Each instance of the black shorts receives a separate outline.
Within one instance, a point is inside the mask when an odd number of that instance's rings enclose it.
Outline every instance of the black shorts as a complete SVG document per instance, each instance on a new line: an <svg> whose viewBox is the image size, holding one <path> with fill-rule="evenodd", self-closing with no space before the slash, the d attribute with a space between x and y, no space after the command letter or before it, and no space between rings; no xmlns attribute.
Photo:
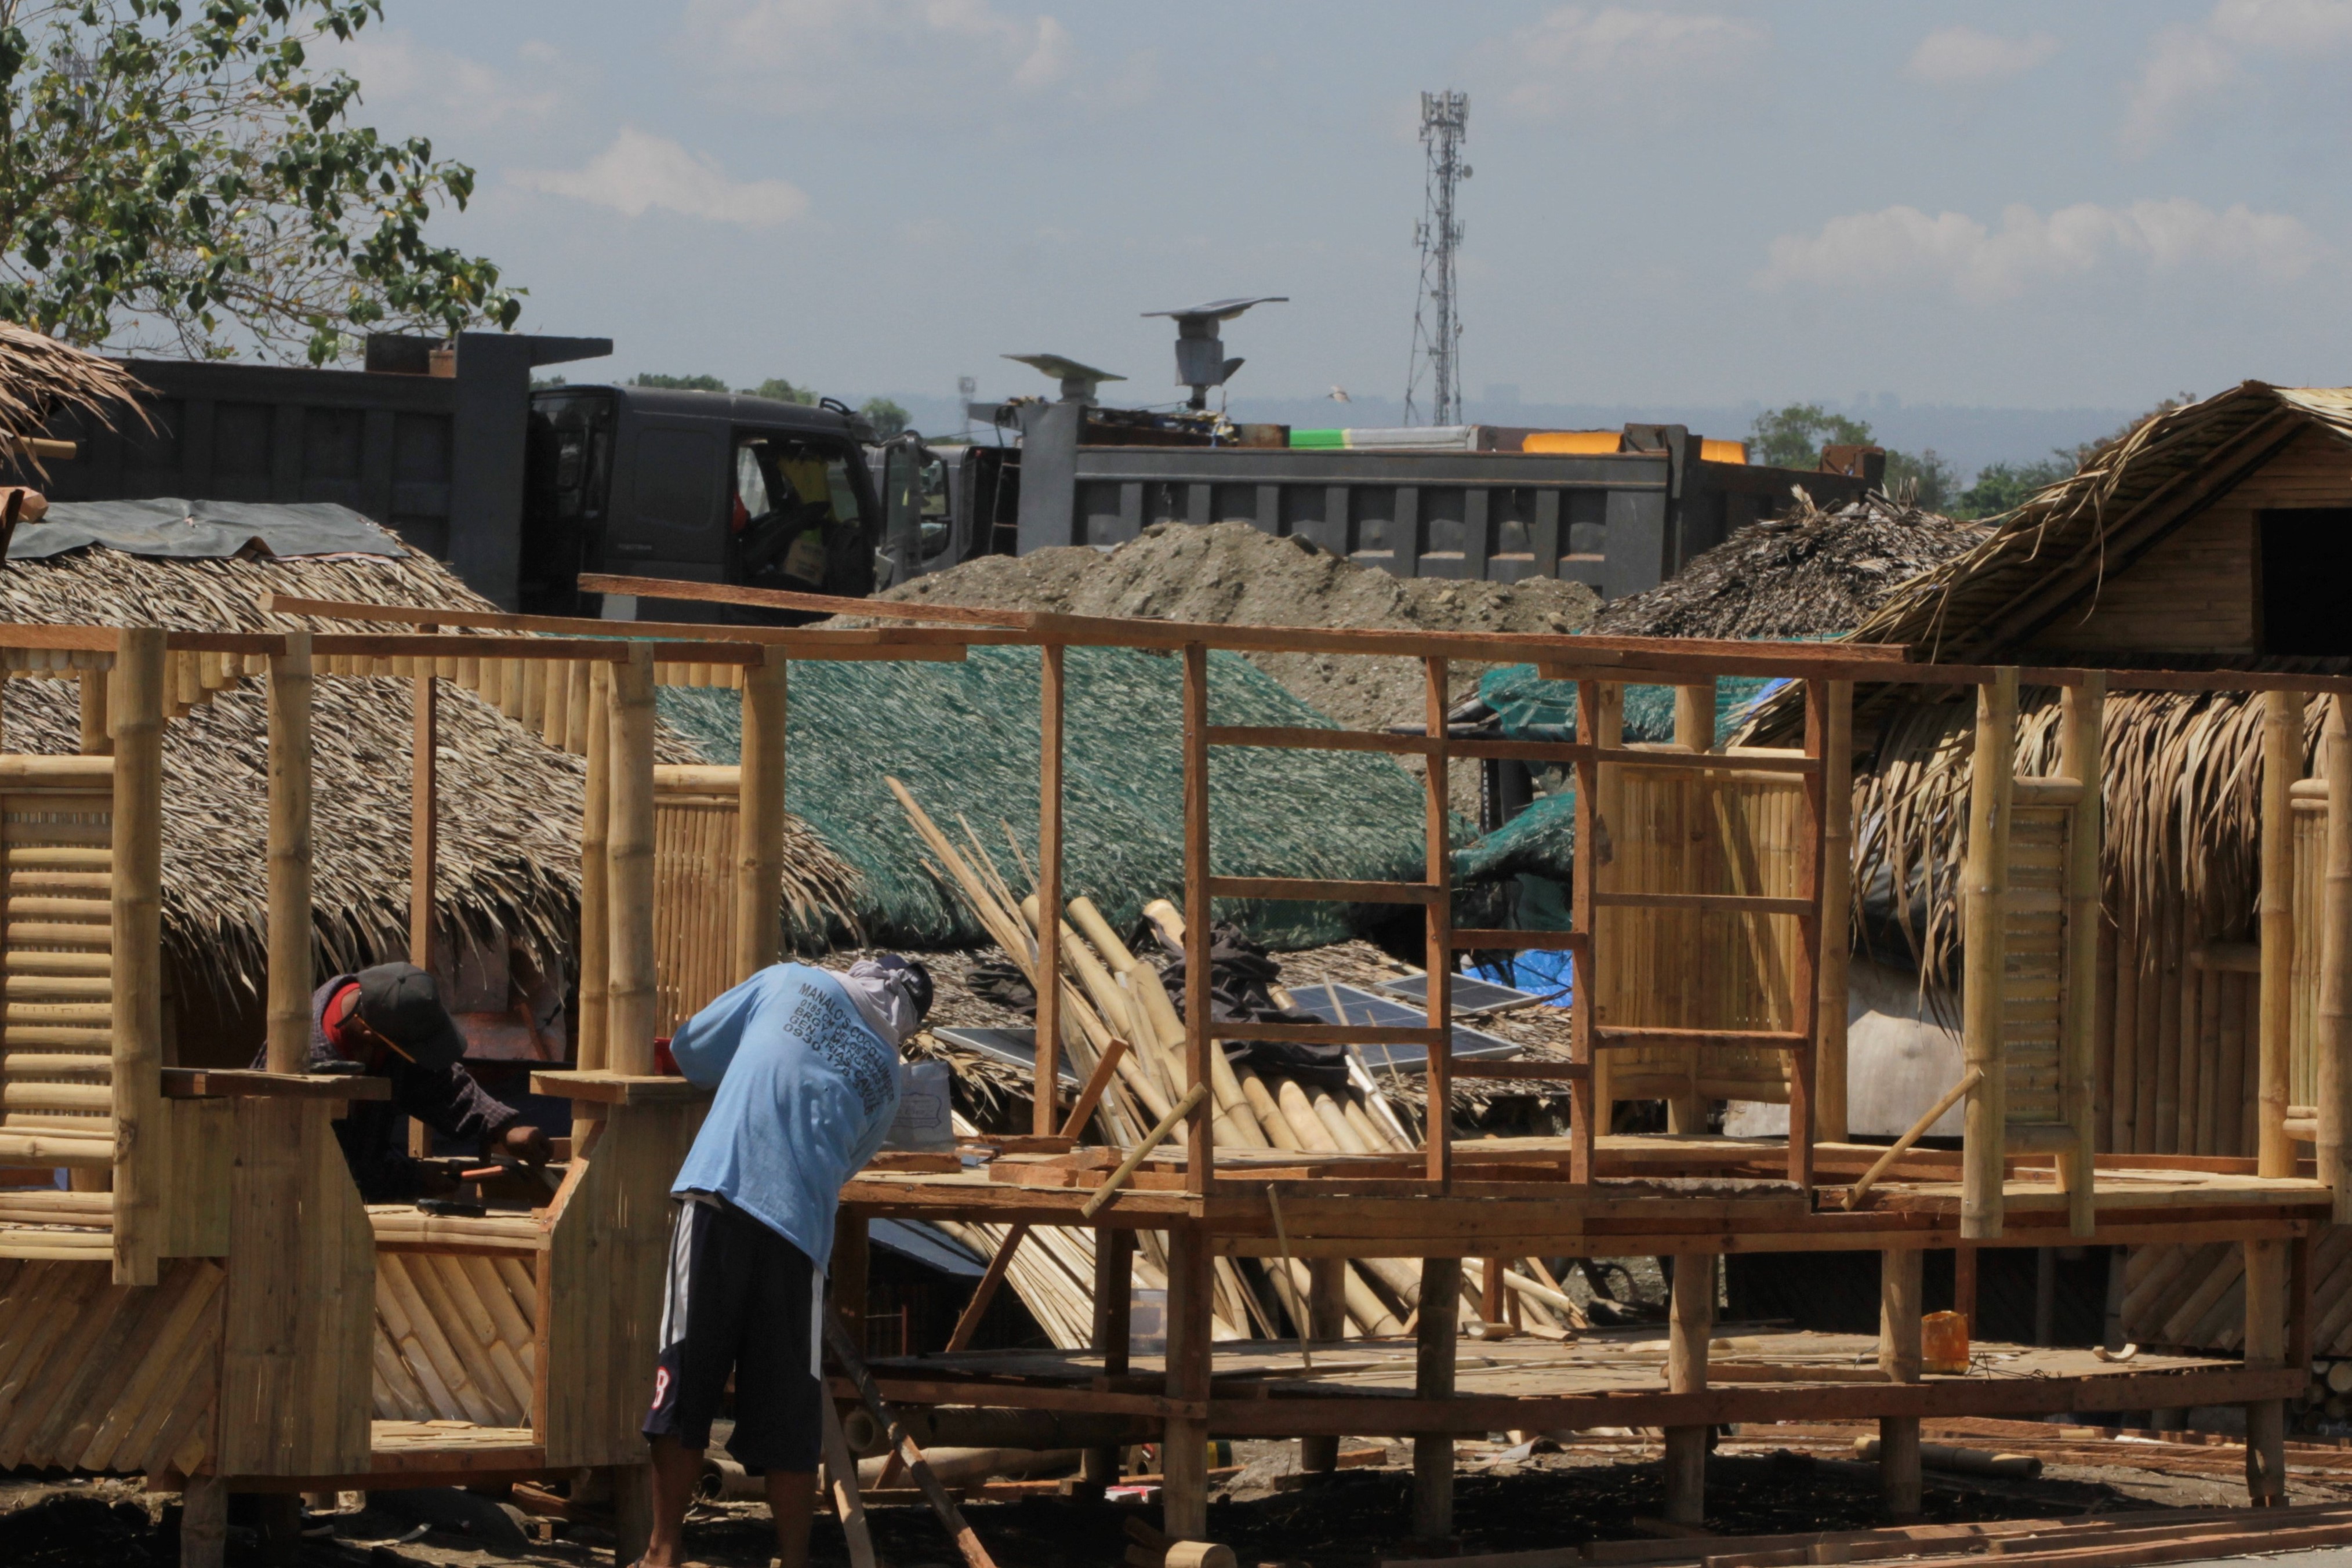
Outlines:
<svg viewBox="0 0 2352 1568"><path fill-rule="evenodd" d="M731 1373L735 1389L735 1426L726 1447L733 1458L751 1471L814 1472L821 1450L823 1389L820 1344L823 1279L805 1254L772 1229L732 1207L693 1200L680 1205L670 1256L653 1404L642 1429L646 1437L671 1436L689 1450L706 1448Z"/></svg>

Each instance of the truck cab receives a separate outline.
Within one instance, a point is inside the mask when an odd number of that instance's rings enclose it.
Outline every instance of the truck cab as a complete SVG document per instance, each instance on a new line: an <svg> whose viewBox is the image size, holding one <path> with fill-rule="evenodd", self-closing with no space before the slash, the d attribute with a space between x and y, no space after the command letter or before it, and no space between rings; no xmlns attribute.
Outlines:
<svg viewBox="0 0 2352 1568"><path fill-rule="evenodd" d="M606 612L601 596L578 590L582 572L604 572L860 597L875 590L885 522L864 453L873 433L856 414L835 402L812 406L736 395L613 385L564 386L536 389L530 397L520 589L520 607L528 613L593 616ZM662 606L658 618L787 624L814 617L795 613L683 602Z"/></svg>

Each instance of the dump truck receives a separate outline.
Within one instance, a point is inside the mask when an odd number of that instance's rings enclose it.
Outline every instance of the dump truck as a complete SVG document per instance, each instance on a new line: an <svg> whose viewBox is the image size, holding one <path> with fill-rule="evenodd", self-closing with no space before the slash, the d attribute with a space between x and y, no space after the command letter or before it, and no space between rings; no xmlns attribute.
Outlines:
<svg viewBox="0 0 2352 1568"><path fill-rule="evenodd" d="M128 367L152 392L142 413L105 430L58 419L51 433L80 443L80 461L55 466L47 480L53 500L151 499L342 503L385 525L413 545L449 563L471 587L510 610L597 615L606 606L576 588L579 573L598 570L861 596L874 590L884 521L864 456L875 432L838 402L809 405L739 395L609 384L532 384L535 371L610 354L610 340L467 331L448 344L420 337L373 336L360 371L132 358ZM675 606L672 619L764 615L720 606Z"/></svg>
<svg viewBox="0 0 2352 1568"><path fill-rule="evenodd" d="M1155 523L1244 521L1272 534L1298 536L1359 563L1402 575L1502 581L1545 575L1584 582L1609 599L1651 588L1739 528L1788 509L1799 489L1824 508L1844 503L1884 482L1885 452L1874 447L1831 447L1816 469L1751 465L1740 442L1707 439L1677 424L1629 424L1612 431L1543 431L1471 426L1385 432L1312 432L1098 406L1067 398L974 407L973 414L1018 435L1018 446L908 444L876 457L876 476L891 504L883 547L888 581L901 581L989 553L1021 554L1060 545L1117 546Z"/></svg>

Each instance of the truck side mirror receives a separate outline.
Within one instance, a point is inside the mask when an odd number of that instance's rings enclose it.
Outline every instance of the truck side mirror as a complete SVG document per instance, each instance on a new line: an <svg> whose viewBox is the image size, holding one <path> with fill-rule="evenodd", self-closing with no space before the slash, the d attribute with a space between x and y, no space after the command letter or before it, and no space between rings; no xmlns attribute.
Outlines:
<svg viewBox="0 0 2352 1568"><path fill-rule="evenodd" d="M922 470L929 455L918 437L911 435L893 439L885 447L881 489L883 510L882 542L877 553L877 590L906 582L921 571Z"/></svg>

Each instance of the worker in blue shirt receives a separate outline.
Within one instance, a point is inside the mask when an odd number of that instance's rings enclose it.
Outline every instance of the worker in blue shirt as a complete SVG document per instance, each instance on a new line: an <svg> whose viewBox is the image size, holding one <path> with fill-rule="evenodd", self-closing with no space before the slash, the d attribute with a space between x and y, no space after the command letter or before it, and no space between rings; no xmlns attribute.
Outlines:
<svg viewBox="0 0 2352 1568"><path fill-rule="evenodd" d="M898 1046L919 1027L931 1003L932 981L921 963L888 954L836 973L794 963L771 966L721 995L683 1025L670 1045L680 1073L717 1093L671 1193L679 1205L671 1248L652 1406L642 1428L651 1441L655 1508L650 1543L639 1568L674 1568L681 1562L683 1518L695 1494L714 1415L732 1375L736 1423L727 1448L748 1471L764 1473L782 1564L804 1566L822 1434L824 1289L840 1188L881 1146L899 1102Z"/></svg>

